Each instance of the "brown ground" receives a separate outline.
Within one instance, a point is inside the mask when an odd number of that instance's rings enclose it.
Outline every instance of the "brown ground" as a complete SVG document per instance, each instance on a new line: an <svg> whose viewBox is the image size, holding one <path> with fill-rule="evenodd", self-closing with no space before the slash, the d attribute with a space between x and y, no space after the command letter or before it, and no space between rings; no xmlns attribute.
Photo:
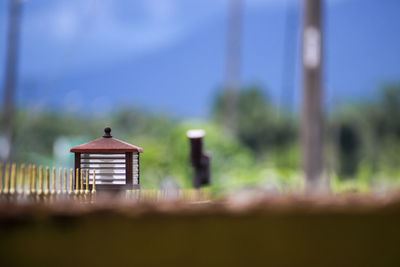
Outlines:
<svg viewBox="0 0 400 267"><path fill-rule="evenodd" d="M105 200L92 205L79 205L69 202L56 204L49 206L4 204L0 206L0 266L74 266L78 265L111 266L310 266L400 266L400 198L396 196L381 198L369 196L343 196L341 197L282 197L261 199L242 204L230 201L223 201L215 203L144 203L136 204Z"/></svg>

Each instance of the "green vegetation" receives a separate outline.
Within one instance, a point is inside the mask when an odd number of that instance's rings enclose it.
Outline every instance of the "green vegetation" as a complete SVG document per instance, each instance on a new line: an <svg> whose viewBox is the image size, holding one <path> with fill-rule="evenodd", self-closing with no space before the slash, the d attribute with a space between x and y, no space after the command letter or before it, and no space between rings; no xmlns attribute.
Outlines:
<svg viewBox="0 0 400 267"><path fill-rule="evenodd" d="M72 167L73 158L68 148L101 136L104 126L111 125L114 136L144 148L141 165L143 188L157 188L164 178L172 178L182 187L187 188L191 186L191 170L188 157L189 151L189 143L186 137L186 130L193 128L202 128L206 130L205 149L212 154L212 187L220 192L251 186L263 186L281 191L291 191L300 190L303 185L298 133L298 121L289 114L276 114L276 110L258 88L249 88L241 91L238 97L238 126L235 132L229 131L224 122L222 110L227 98L223 94L216 97L212 119L202 121L180 120L166 116L135 110L119 110L108 117L96 118L50 112L36 112L20 111L16 125L15 147L13 157L18 162L31 162L37 164ZM332 187L336 191L353 191L369 192L371 184L376 184L378 180L388 182L392 185L397 183L400 172L400 91L400 85L386 87L376 101L365 103L356 103L349 106L338 108L328 119L326 125L326 137L327 167Z"/></svg>

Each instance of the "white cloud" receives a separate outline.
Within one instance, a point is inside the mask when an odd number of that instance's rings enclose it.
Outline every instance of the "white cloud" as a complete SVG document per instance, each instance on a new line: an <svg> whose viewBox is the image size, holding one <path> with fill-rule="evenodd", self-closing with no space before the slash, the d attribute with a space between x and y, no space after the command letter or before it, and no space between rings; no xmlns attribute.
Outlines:
<svg viewBox="0 0 400 267"><path fill-rule="evenodd" d="M51 19L55 22L51 24L52 26L52 32L56 38L58 38L61 40L68 40L74 37L76 34L78 30L79 24L79 18L77 17L77 13L72 8L68 7L66 8L61 8L52 14L52 18Z"/></svg>
<svg viewBox="0 0 400 267"><path fill-rule="evenodd" d="M178 11L178 1L174 0L165 0L161 1L157 0L145 0L147 1L142 1L148 14L151 19L152 20L158 22L169 22L173 17L177 15Z"/></svg>
<svg viewBox="0 0 400 267"><path fill-rule="evenodd" d="M57 47L59 51L72 48L95 49L102 50L102 56L107 56L107 52L115 52L129 54L140 54L149 52L179 40L186 33L187 25L178 13L179 1L175 0L165 0L161 1L151 0L143 0L134 2L118 2L109 0L91 1L61 1L55 2L32 13L27 10L24 20L26 37L29 44L38 43L44 46ZM28 50L36 46L25 46ZM32 51L27 51L31 54L36 54ZM126 13L122 17L120 13ZM109 55L116 58L116 55Z"/></svg>
<svg viewBox="0 0 400 267"><path fill-rule="evenodd" d="M59 68L67 68L72 71L104 64L122 58L139 56L159 50L178 42L214 18L226 15L227 0L141 0L131 1L97 0L84 1L74 0L58 0L45 5L39 1L28 1L26 5L24 20L26 39L24 43L25 56L30 57L30 66L22 66L29 71L35 71L41 68L48 68L52 70ZM302 0L243 0L246 8L276 8L285 7L287 3L293 4ZM345 0L328 0L328 3L338 3ZM38 47L43 48L43 51L37 51ZM47 53L47 56L43 56L43 52ZM46 60L50 61L45 64Z"/></svg>

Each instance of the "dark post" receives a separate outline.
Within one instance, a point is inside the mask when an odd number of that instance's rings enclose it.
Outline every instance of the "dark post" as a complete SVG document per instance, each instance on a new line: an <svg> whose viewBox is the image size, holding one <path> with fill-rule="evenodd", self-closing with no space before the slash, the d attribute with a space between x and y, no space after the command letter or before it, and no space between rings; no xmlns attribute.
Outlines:
<svg viewBox="0 0 400 267"><path fill-rule="evenodd" d="M74 180L74 188L76 188L76 184L79 180L80 176L81 162L81 153L77 152L75 152L74 170L74 175L75 179ZM79 169L78 176L76 174L76 169Z"/></svg>
<svg viewBox="0 0 400 267"><path fill-rule="evenodd" d="M304 0L304 15L303 44L303 63L304 69L303 74L304 86L302 133L302 140L304 167L305 174L307 179L307 191L314 191L320 184L320 179L322 174L323 168L322 133L322 121L323 117L322 102L322 70L321 66L322 62L322 35L321 31L322 11L322 0Z"/></svg>
<svg viewBox="0 0 400 267"><path fill-rule="evenodd" d="M126 157L125 156L126 164L125 169L126 171L126 184L132 186L133 184L133 157L132 152L127 152L125 153Z"/></svg>
<svg viewBox="0 0 400 267"><path fill-rule="evenodd" d="M205 134L203 130L189 130L187 135L190 140L191 150L190 157L191 163L194 168L194 179L193 184L196 189L200 188L201 186L210 184L210 155L204 154L203 149L203 138Z"/></svg>

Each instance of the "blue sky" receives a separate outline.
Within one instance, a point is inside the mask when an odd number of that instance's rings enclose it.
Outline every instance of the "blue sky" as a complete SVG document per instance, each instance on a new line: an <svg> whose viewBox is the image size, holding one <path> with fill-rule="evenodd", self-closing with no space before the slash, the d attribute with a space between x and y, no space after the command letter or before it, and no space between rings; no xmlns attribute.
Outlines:
<svg viewBox="0 0 400 267"><path fill-rule="evenodd" d="M227 0L119 0L24 0L18 87L18 104L34 108L60 110L70 112L86 110L96 114L124 106L129 107L141 107L157 112L166 112L180 116L203 117L209 114L213 98L223 84L225 64ZM324 65L325 69L324 89L326 105L337 105L356 100L374 98L378 89L386 83L400 81L400 0L326 0L325 5ZM290 0L245 0L242 52L242 73L240 78L242 85L259 85L276 104L282 97L283 81L292 78L283 76L285 20L288 9L292 10L292 21L294 26L290 31L293 36L295 52L288 62L293 65L295 76L293 76L296 108L299 102L301 85L299 44L302 1ZM8 1L2 0L0 6L0 83L4 84L4 64Z"/></svg>

